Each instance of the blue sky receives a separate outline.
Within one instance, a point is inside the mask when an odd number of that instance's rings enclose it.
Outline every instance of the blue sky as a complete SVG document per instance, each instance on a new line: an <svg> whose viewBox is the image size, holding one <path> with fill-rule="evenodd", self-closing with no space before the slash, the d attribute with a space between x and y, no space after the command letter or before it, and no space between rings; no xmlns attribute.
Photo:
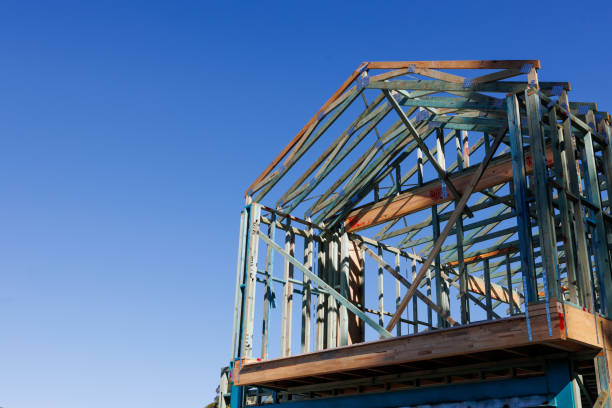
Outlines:
<svg viewBox="0 0 612 408"><path fill-rule="evenodd" d="M41 2L13 1L0 4L0 346L0 406L7 408L200 407L212 400L220 369L229 360L237 235L244 190L358 64L366 60L453 59L541 59L540 80L567 80L573 84L572 100L598 101L601 110L612 110L611 55L606 46L611 36L612 4L608 1L564 2L310 2L300 5L287 2Z"/></svg>

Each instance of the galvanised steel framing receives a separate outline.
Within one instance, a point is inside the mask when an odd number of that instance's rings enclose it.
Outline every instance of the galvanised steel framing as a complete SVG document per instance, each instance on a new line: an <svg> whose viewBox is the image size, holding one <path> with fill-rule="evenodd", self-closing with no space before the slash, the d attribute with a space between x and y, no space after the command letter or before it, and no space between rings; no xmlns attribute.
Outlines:
<svg viewBox="0 0 612 408"><path fill-rule="evenodd" d="M608 317L612 312L612 281L610 257L612 167L610 117L591 102L570 102L568 82L538 82L539 60L509 61L435 61L371 62L361 64L246 191L246 206L241 215L235 300L232 360L280 357L363 342L369 336L384 338L524 314L529 337L532 333L526 304L544 302L551 330L549 303L553 298ZM247 398L234 387L235 404L247 403ZM393 281L393 294L385 293L386 274ZM228 393L232 381L222 380L221 394ZM271 324L276 322L275 337L271 338ZM262 402L261 394L249 403Z"/></svg>

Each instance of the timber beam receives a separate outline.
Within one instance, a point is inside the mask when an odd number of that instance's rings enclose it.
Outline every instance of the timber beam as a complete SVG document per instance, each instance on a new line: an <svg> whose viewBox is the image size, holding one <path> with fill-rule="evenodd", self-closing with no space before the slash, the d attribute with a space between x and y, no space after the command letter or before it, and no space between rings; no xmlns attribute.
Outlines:
<svg viewBox="0 0 612 408"><path fill-rule="evenodd" d="M436 205L458 199L450 192L445 194L441 180L434 180L424 185L410 189L399 195L365 205L350 212L345 220L345 230L352 232L359 231ZM474 189L475 192L507 182L512 180L513 176L512 158L508 155L493 159L485 170L482 177ZM477 171L477 165L458 174L450 174L449 178L460 192L469 184L472 176ZM531 156L527 153L525 161L525 166L528 173L532 172L532 163ZM546 151L548 165L552 164L553 157L552 151L549 147Z"/></svg>
<svg viewBox="0 0 612 408"><path fill-rule="evenodd" d="M375 341L284 358L265 361L245 361L236 363L232 376L235 385L258 385L263 386L301 379L311 380L316 376L380 368L466 355L473 355L480 352L501 351L515 348L524 350L526 346L548 346L554 349L575 352L591 350L595 352L603 347L597 335L596 326L600 323L605 330L609 330L610 322L597 317L597 323L592 314L569 305L565 305L565 316L561 304L554 302L550 303L552 326L552 337L546 327L546 314L544 305L529 305L533 328L533 341L529 341L524 316L518 316L464 326L441 329L435 331Z"/></svg>

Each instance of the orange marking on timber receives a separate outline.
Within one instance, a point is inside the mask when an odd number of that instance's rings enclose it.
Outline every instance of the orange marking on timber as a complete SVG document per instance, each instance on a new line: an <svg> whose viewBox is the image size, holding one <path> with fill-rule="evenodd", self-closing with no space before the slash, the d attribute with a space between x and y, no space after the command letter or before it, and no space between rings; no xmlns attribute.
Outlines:
<svg viewBox="0 0 612 408"><path fill-rule="evenodd" d="M511 252L516 251L516 248L512 247L504 248L477 255L470 257L464 259L464 263L481 260L487 259L503 254ZM458 261L454 261L444 264L448 266L453 267L458 265Z"/></svg>

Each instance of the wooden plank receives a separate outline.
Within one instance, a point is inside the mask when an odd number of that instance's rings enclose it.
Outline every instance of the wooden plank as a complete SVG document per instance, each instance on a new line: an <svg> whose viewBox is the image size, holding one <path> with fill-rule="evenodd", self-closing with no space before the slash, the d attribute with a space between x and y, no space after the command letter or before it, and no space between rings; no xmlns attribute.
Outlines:
<svg viewBox="0 0 612 408"><path fill-rule="evenodd" d="M516 251L516 248L512 247L507 247L505 248L499 249L476 255L465 258L464 261L466 263L480 261L485 259L489 259L500 255ZM458 261L452 261L445 264L443 266L454 267L458 265Z"/></svg>
<svg viewBox="0 0 612 408"><path fill-rule="evenodd" d="M362 230L444 202L448 202L456 199L450 191L444 198L440 180L435 180L421 187L416 187L396 196L355 209L345 218L345 230L352 232ZM512 160L508 155L492 161L485 171L482 177L474 189L475 192L513 180L513 173ZM464 191L477 168L473 167L458 175L448 175L458 191ZM528 152L525 158L525 166L528 173L532 172L532 162L531 157ZM548 164L552 164L552 151L549 147L546 151Z"/></svg>
<svg viewBox="0 0 612 408"><path fill-rule="evenodd" d="M488 351L507 349L538 344L553 344L562 348L574 350L597 350L601 348L594 327L580 326L581 322L594 321L593 315L565 304L566 314L564 318L559 304L553 301L550 306L555 313L551 314L553 336L549 338L544 305L530 305L533 334L533 341L529 342L524 315L458 327L449 328L390 339L380 340L286 358L258 362L250 361L238 366L233 373L234 385L266 384L277 381L356 370L403 364ZM567 337L561 325L569 327Z"/></svg>
<svg viewBox="0 0 612 408"><path fill-rule="evenodd" d="M509 303L510 301L509 291L505 288L498 284L492 282L490 283L491 291L491 299L505 303ZM481 278L474 276L468 276L468 291L472 292L477 294L486 296L486 282ZM522 301L521 297L519 293L513 290L512 295L512 300L515 305L520 305Z"/></svg>
<svg viewBox="0 0 612 408"><path fill-rule="evenodd" d="M368 69L393 69L408 68L412 66L419 68L442 69L502 69L521 68L525 64L531 64L536 70L540 68L540 60L456 60L454 61L374 61L368 63Z"/></svg>
<svg viewBox="0 0 612 408"><path fill-rule="evenodd" d="M445 72L423 67L418 67L414 69L414 73L433 78L449 82L458 83L464 83L465 78L457 75L451 74Z"/></svg>
<svg viewBox="0 0 612 408"><path fill-rule="evenodd" d="M349 238L348 256L349 258L349 293L348 298L352 303L357 304L364 305L365 296L364 261L364 257L357 241ZM355 344L363 342L365 338L365 323L357 316L350 311L348 314L348 324L349 344Z"/></svg>
<svg viewBox="0 0 612 408"><path fill-rule="evenodd" d="M482 83L501 80L516 76L522 74L521 69L512 68L507 70L499 71L477 77L472 79L472 83Z"/></svg>

